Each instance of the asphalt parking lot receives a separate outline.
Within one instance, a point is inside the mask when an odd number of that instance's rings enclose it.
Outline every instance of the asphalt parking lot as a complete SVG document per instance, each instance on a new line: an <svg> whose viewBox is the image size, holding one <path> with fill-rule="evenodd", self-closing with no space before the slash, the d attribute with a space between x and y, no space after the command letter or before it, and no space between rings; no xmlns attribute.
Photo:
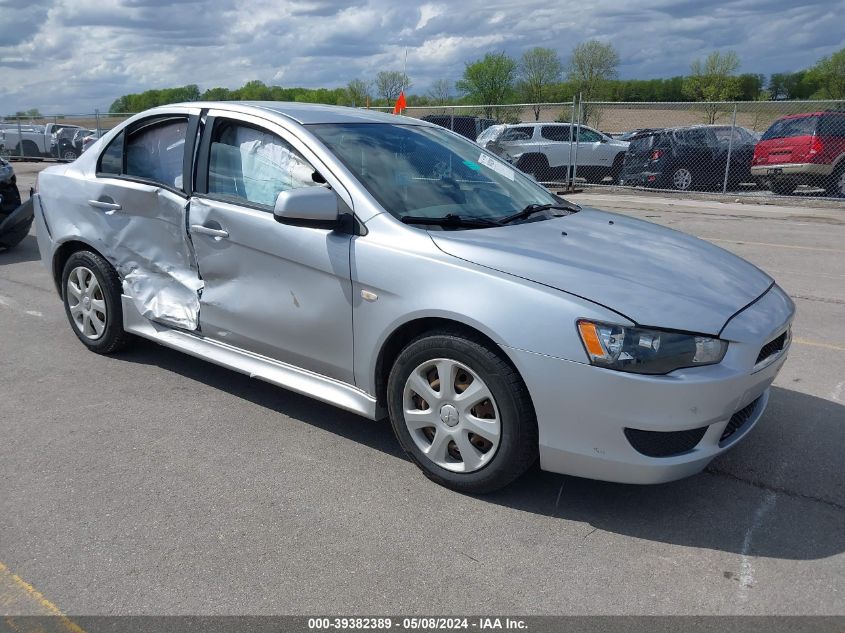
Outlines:
<svg viewBox="0 0 845 633"><path fill-rule="evenodd" d="M578 203L621 212L698 235L747 258L774 276L799 307L790 357L775 383L768 411L754 432L733 451L715 461L704 473L679 482L649 487L608 484L535 471L500 493L475 499L434 486L403 456L386 422L373 422L144 341L120 356L102 357L86 351L71 332L52 281L40 263L34 234L0 260L0 614L40 613L48 607L14 579L24 581L50 605L68 614L488 614L845 614L845 207L755 205L597 192L572 196ZM27 190L37 167L17 163L21 191Z"/></svg>

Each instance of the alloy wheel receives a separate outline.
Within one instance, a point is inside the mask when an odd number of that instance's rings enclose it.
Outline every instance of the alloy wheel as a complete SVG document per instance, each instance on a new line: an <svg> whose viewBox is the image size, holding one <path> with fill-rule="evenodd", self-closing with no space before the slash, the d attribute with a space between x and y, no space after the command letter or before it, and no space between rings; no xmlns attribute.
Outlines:
<svg viewBox="0 0 845 633"><path fill-rule="evenodd" d="M73 269L68 276L66 287L66 293L69 311L74 324L78 331L86 338L90 340L97 340L103 335L107 322L107 309L102 289L95 274L87 267L80 266Z"/></svg>
<svg viewBox="0 0 845 633"><path fill-rule="evenodd" d="M416 446L433 463L452 472L467 473L479 470L492 460L500 443L501 421L497 405L490 389L478 375L465 365L454 360L440 358L426 361L416 367L407 378L403 392L403 411L405 424Z"/></svg>
<svg viewBox="0 0 845 633"><path fill-rule="evenodd" d="M688 190L692 184L692 175L689 169L685 168L680 168L675 170L672 176L672 180L673 188L680 190Z"/></svg>

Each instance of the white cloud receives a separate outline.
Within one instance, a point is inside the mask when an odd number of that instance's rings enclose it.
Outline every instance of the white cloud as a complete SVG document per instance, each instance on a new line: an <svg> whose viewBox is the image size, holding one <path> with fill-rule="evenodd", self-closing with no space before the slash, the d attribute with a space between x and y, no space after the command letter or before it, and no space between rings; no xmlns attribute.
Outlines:
<svg viewBox="0 0 845 633"><path fill-rule="evenodd" d="M408 72L416 91L423 92L434 79L458 80L465 64L489 51L503 51L515 56L534 45L556 49L564 61L576 43L593 37L615 44L622 58L620 76L649 78L685 74L691 61L715 49L736 50L742 61L742 71L767 73L801 69L844 45L840 26L845 0L803 0L799 6L792 0L633 0L595 0L591 3L541 0L464 0L460 3L369 0L31 0L21 9L19 0L0 0L0 113L37 107L43 112L64 113L107 109L112 101L123 94L153 88L198 83L202 89L215 86L237 87L252 79L289 85L337 87L356 77L371 78L381 69L401 69L404 52L408 48Z"/></svg>

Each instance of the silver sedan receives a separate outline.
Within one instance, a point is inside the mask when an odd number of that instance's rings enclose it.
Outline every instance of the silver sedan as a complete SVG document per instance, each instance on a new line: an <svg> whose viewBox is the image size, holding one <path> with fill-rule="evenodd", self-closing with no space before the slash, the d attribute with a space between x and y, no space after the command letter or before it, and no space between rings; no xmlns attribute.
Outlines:
<svg viewBox="0 0 845 633"><path fill-rule="evenodd" d="M169 105L139 114L105 135L74 163L43 170L34 200L40 254L54 278L74 334L97 354L118 352L139 336L375 419L388 416L400 445L430 479L455 489L479 494L511 483L537 460L545 470L619 482L656 483L693 474L747 435L764 413L771 383L785 361L795 305L765 272L712 244L646 222L572 205L465 138L423 121L355 109L303 104L222 102Z"/></svg>

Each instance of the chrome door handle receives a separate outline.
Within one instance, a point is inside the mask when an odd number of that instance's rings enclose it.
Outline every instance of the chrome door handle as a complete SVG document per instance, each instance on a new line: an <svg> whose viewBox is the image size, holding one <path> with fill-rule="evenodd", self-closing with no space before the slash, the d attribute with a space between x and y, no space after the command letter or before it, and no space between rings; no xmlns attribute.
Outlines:
<svg viewBox="0 0 845 633"><path fill-rule="evenodd" d="M229 233L225 230L212 228L202 225L195 224L191 226L191 232L198 233L211 236L217 238L229 238Z"/></svg>
<svg viewBox="0 0 845 633"><path fill-rule="evenodd" d="M93 207L106 211L118 211L122 209L121 205L116 203L97 200L88 200L88 204Z"/></svg>

